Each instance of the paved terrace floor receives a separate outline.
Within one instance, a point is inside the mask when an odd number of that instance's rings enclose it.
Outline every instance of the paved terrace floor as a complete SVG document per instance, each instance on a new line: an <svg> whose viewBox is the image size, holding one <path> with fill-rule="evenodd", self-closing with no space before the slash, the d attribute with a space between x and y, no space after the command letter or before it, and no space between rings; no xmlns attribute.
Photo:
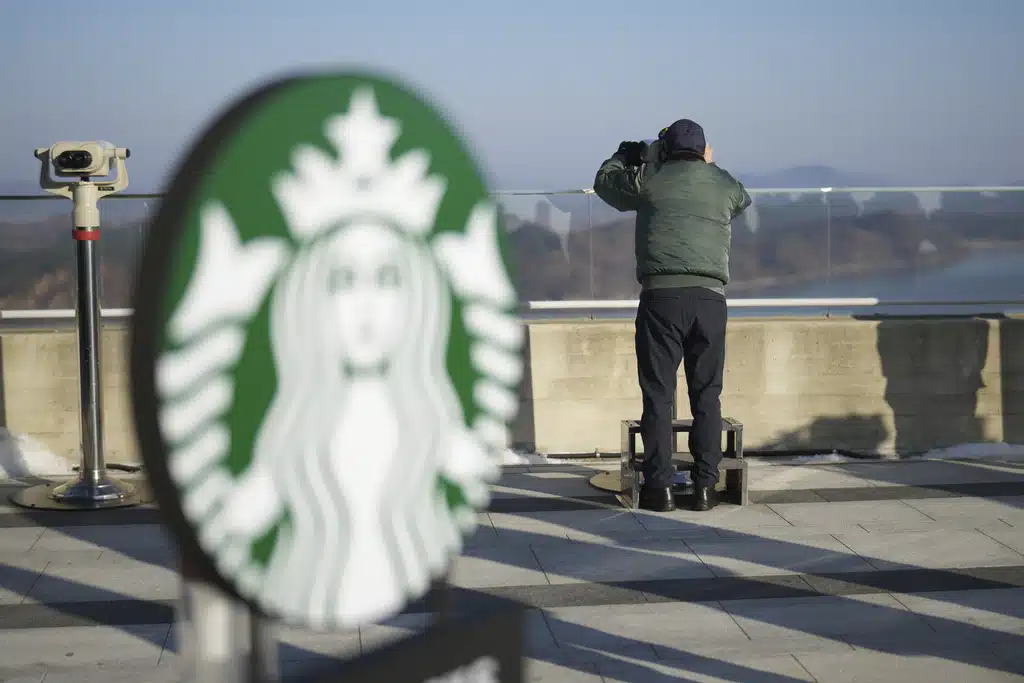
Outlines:
<svg viewBox="0 0 1024 683"><path fill-rule="evenodd" d="M723 505L710 513L633 514L586 484L593 467L551 465L508 468L489 512L454 570L455 604L469 608L509 597L530 604L528 679L535 682L799 682L1024 681L1024 464L981 462L858 463L838 465L752 465L753 504L744 508ZM88 514L27 514L7 505L0 512L0 680L23 683L154 683L177 680L172 619L178 586L173 549L152 508ZM325 655L354 654L423 627L429 615L413 611L385 624L338 636L282 631L281 669L294 672Z"/></svg>

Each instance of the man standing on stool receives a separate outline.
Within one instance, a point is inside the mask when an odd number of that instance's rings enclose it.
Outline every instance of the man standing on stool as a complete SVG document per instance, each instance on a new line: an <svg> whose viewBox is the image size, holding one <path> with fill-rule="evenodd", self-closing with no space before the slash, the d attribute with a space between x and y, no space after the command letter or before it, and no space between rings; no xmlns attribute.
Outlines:
<svg viewBox="0 0 1024 683"><path fill-rule="evenodd" d="M693 509L706 512L716 505L715 487L722 454L722 420L720 399L724 368L727 309L724 287L728 283L731 222L752 203L742 184L712 162L712 151L699 124L683 118L662 131L657 142L651 145L659 163L652 163L645 142L622 142L617 152L602 164L594 183L595 194L617 211L636 211L635 246L638 279L642 288L637 314L635 344L643 408L640 430L644 445L643 484L639 496L640 508L662 512L674 510L672 454L674 450L672 407L679 364L683 362L693 423L689 436L689 449L695 461L691 475L695 488Z"/></svg>

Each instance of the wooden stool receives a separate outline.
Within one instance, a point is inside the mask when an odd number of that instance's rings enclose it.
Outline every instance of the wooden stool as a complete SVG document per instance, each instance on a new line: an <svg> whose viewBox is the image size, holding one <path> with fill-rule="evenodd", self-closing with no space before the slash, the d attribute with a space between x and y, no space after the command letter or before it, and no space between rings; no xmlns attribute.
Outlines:
<svg viewBox="0 0 1024 683"><path fill-rule="evenodd" d="M719 468L724 474L725 500L738 505L745 505L749 503L747 464L743 458L742 424L733 418L723 417L723 431L726 436L726 446L723 450L723 458ZM641 472L644 455L636 453L636 438L640 431L640 422L636 420L622 420L621 425L622 446L620 465L620 475L622 492L619 497L624 506L630 509L638 509ZM672 428L674 438L681 433L687 433L692 429L693 419L673 420ZM687 453L673 453L673 463L683 465L688 469L694 462L692 454Z"/></svg>

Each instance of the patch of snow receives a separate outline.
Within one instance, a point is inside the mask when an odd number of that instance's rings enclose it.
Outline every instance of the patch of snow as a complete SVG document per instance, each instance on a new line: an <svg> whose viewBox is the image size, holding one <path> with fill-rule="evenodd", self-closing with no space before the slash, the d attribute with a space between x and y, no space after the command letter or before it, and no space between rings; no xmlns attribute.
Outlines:
<svg viewBox="0 0 1024 683"><path fill-rule="evenodd" d="M749 459L751 465L769 466L774 465L809 465L877 462L898 462L910 460L960 460L993 459L1016 461L1024 461L1024 445L1000 443L968 443L945 448L936 449L920 454L901 458L897 456L890 455L877 458L873 457L861 458L843 455L836 452L797 456L777 456L760 458L753 456Z"/></svg>
<svg viewBox="0 0 1024 683"><path fill-rule="evenodd" d="M967 443L945 448L932 450L925 453L922 458L932 460L967 460L993 458L1003 460L1024 460L1024 445L1018 444L996 443Z"/></svg>
<svg viewBox="0 0 1024 683"><path fill-rule="evenodd" d="M834 463L840 463L863 462L864 459L847 456L834 452L829 453L795 456L776 456L760 459L755 456L751 456L750 460L751 464L756 463L762 465L798 465L809 464L807 465Z"/></svg>
<svg viewBox="0 0 1024 683"><path fill-rule="evenodd" d="M545 464L572 464L567 460L561 460L549 458L542 454L530 452L523 452L510 449L506 449L503 455L503 460L502 464L505 466L520 465Z"/></svg>
<svg viewBox="0 0 1024 683"><path fill-rule="evenodd" d="M32 476L48 477L55 476L70 476L74 474L74 463L57 455L44 444L26 435L0 428L0 479L18 478Z"/></svg>

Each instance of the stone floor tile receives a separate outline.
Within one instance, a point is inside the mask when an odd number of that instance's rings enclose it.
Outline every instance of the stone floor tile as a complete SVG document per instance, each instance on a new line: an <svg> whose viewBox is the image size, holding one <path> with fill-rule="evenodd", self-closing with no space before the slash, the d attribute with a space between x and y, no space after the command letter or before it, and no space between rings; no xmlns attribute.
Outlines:
<svg viewBox="0 0 1024 683"><path fill-rule="evenodd" d="M123 525L104 525L53 527L46 529L32 549L63 550L91 550L95 548L115 550L123 549L163 547L174 547L169 534L162 525L154 524Z"/></svg>
<svg viewBox="0 0 1024 683"><path fill-rule="evenodd" d="M967 663L992 660L992 653L1002 647L1010 646L1020 648L1022 638L1016 634L978 628L970 632L958 630L944 630L936 631L930 627L927 631L914 629L903 632L881 632L870 634L862 634L850 639L851 649L855 651L877 652L910 656L937 656Z"/></svg>
<svg viewBox="0 0 1024 683"><path fill-rule="evenodd" d="M931 631L930 627L921 617L908 610L892 596L877 593L876 595L830 596L728 601L721 604L728 611L751 639L779 639L804 635L843 639L855 644L857 635L884 632Z"/></svg>
<svg viewBox="0 0 1024 683"><path fill-rule="evenodd" d="M979 531L983 532L1009 530L1014 528L1006 521L989 517L978 517L962 516L957 518L938 520L907 520L900 522L862 523L858 525L859 529L855 528L841 529L842 533L854 533L861 530L871 533L937 532L960 531Z"/></svg>
<svg viewBox="0 0 1024 683"><path fill-rule="evenodd" d="M602 683L603 679L596 671L596 665L584 662L575 662L567 661L567 658L556 658L550 659L533 657L524 659L524 683Z"/></svg>
<svg viewBox="0 0 1024 683"><path fill-rule="evenodd" d="M986 651L994 655L1001 663L1005 664L1003 670L1016 673L1020 675L1024 678L1024 645L1022 645L1018 636L1013 642L989 646Z"/></svg>
<svg viewBox="0 0 1024 683"><path fill-rule="evenodd" d="M682 541L668 540L615 545L580 543L535 546L534 551L550 583L557 584L587 582L638 581L665 579L714 578L714 574L690 551Z"/></svg>
<svg viewBox="0 0 1024 683"><path fill-rule="evenodd" d="M74 550L50 550L37 548L23 554L24 558L40 562L47 566L53 567L82 565L83 566L95 566L103 555L105 551L99 548Z"/></svg>
<svg viewBox="0 0 1024 683"><path fill-rule="evenodd" d="M867 523L909 523L928 522L933 521L921 512L900 501L859 501L851 502L771 504L769 507L787 521L798 527L812 527L824 529L843 529Z"/></svg>
<svg viewBox="0 0 1024 683"><path fill-rule="evenodd" d="M729 640L725 642L702 640L698 642L682 642L675 647L667 648L659 646L653 647L660 660L671 661L696 655L725 661L748 660L782 657L803 653L838 652L847 653L855 648L840 638L806 634L797 634L778 637L760 638L746 642Z"/></svg>
<svg viewBox="0 0 1024 683"><path fill-rule="evenodd" d="M1024 518L1024 496L1005 496L989 498L965 497L907 500L906 503L939 522L957 521L967 519L990 524L1005 520Z"/></svg>
<svg viewBox="0 0 1024 683"><path fill-rule="evenodd" d="M75 666L95 663L101 661L136 660L149 660L155 668L159 659L171 625L118 627L95 626L58 628L38 628L0 631L0 661L6 667L17 669L40 665L51 666Z"/></svg>
<svg viewBox="0 0 1024 683"><path fill-rule="evenodd" d="M46 558L32 556L28 553L4 551L0 553L0 606L4 605L19 604L23 601L45 569L48 563Z"/></svg>
<svg viewBox="0 0 1024 683"><path fill-rule="evenodd" d="M905 655L875 652L859 651L845 654L836 653L797 655L799 662L821 683L933 683L937 681L968 681L972 683L1007 683L1024 681L1024 676L1006 670L1005 665L992 654L990 663L966 663L938 655Z"/></svg>
<svg viewBox="0 0 1024 683"><path fill-rule="evenodd" d="M886 570L920 568L946 568L1020 565L1024 559L1020 554L977 531L932 531L926 532L909 532L886 534L836 534L837 538L877 568Z"/></svg>
<svg viewBox="0 0 1024 683"><path fill-rule="evenodd" d="M720 505L709 512L696 512L684 509L679 509L671 513L652 513L638 510L634 514L646 530L659 532L670 531L710 529L717 530L727 530L755 534L764 529L791 528L791 524L777 514L767 505L752 504L747 506Z"/></svg>
<svg viewBox="0 0 1024 683"><path fill-rule="evenodd" d="M180 554L176 547L156 546L115 550L105 549L98 559L96 566L128 567L143 564L166 568L173 571L178 571L180 564Z"/></svg>
<svg viewBox="0 0 1024 683"><path fill-rule="evenodd" d="M799 541L775 539L749 539L688 540L685 544L718 576L760 576L777 574L868 571L872 566L832 536L813 539L806 538Z"/></svg>
<svg viewBox="0 0 1024 683"><path fill-rule="evenodd" d="M625 657L607 659L597 665L605 683L677 683L681 681L699 681L703 683L796 683L800 681L816 682L793 656L784 656L725 660L694 655L688 655L670 662L658 663L632 661Z"/></svg>
<svg viewBox="0 0 1024 683"><path fill-rule="evenodd" d="M293 627L282 627L276 629L279 643L278 658L281 663L290 662L312 663L325 659L352 657L359 655L361 649L360 632L356 629L340 633L319 632Z"/></svg>
<svg viewBox="0 0 1024 683"><path fill-rule="evenodd" d="M492 488L492 497L499 498L532 496L545 497L590 497L601 494L600 490L590 485L588 476L574 473L562 472L540 472L532 473L507 474L501 478L497 485Z"/></svg>
<svg viewBox="0 0 1024 683"><path fill-rule="evenodd" d="M639 543L649 543L673 541L686 541L694 539L721 539L718 530L708 527L687 526L687 527L674 530L652 531L647 530L622 532L608 532L601 535L584 538L573 538L572 540L598 545L627 545Z"/></svg>
<svg viewBox="0 0 1024 683"><path fill-rule="evenodd" d="M1011 527L1003 529L983 529L982 532L1002 544L1023 555L1024 555L1024 527Z"/></svg>
<svg viewBox="0 0 1024 683"><path fill-rule="evenodd" d="M46 530L41 527L15 527L0 529L0 552L4 553L19 552L28 552L37 542Z"/></svg>
<svg viewBox="0 0 1024 683"><path fill-rule="evenodd" d="M182 679L182 674L175 666L165 665L155 665L147 659L141 662L133 661L124 662L108 661L77 667L50 667L46 674L44 683L179 683Z"/></svg>
<svg viewBox="0 0 1024 683"><path fill-rule="evenodd" d="M1024 588L1006 588L962 591L949 591L914 594L894 594L895 598L912 611L923 616L928 624L938 632L951 631L968 635L975 632L980 639L992 636L991 631L1021 635L1021 646L1024 647Z"/></svg>
<svg viewBox="0 0 1024 683"><path fill-rule="evenodd" d="M359 631L360 647L363 654L419 633L431 626L434 618L425 614L409 614L399 616L380 624L362 627ZM525 616L524 650L528 652L553 650L557 647L543 614L538 610L527 610Z"/></svg>
<svg viewBox="0 0 1024 683"><path fill-rule="evenodd" d="M43 679L47 673L46 667L30 667L26 669L8 669L0 666L0 681L7 683L42 683Z"/></svg>
<svg viewBox="0 0 1024 683"><path fill-rule="evenodd" d="M173 600L180 595L180 576L174 571L163 567L141 564L112 571L109 567L57 566L51 563L36 582L27 596L30 601L53 604L58 603L132 599Z"/></svg>
<svg viewBox="0 0 1024 683"><path fill-rule="evenodd" d="M455 560L450 578L453 585L469 588L478 588L500 586L529 585L547 584L548 580L530 546L519 544L510 546L491 545L469 548Z"/></svg>
<svg viewBox="0 0 1024 683"><path fill-rule="evenodd" d="M754 533L729 529L722 529L716 530L716 536L720 539L732 540L740 542L770 540L800 545L806 543L814 544L820 542L828 543L835 541L834 530L811 527L799 527L788 525L783 527L772 527L761 529ZM864 529L857 527L850 527L842 530L848 533L869 533Z"/></svg>
<svg viewBox="0 0 1024 683"><path fill-rule="evenodd" d="M464 539L464 548L468 548L486 545L491 545L495 544L500 540L491 522L490 516L485 512L477 513L477 526L470 536Z"/></svg>
<svg viewBox="0 0 1024 683"><path fill-rule="evenodd" d="M626 510L606 508L580 510L513 514L505 513L490 513L491 520L500 540L508 539L513 542L523 542L532 544L569 538L580 540L602 539L608 533L642 533L644 529L633 515Z"/></svg>
<svg viewBox="0 0 1024 683"><path fill-rule="evenodd" d="M641 605L560 608L546 611L551 630L560 647L573 647L628 655L654 646L675 653L687 653L692 645L703 643L712 643L717 646L748 643L748 638L733 619L716 603L660 603Z"/></svg>

